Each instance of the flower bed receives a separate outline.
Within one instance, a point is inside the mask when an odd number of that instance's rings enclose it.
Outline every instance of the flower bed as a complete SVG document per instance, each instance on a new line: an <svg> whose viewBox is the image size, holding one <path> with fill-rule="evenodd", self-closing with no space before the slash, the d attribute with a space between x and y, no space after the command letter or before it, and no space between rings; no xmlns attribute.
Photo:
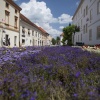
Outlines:
<svg viewBox="0 0 100 100"><path fill-rule="evenodd" d="M86 51L81 50L81 48L76 48L64 46L61 47L50 47L44 48L40 50L39 52L40 48L29 47L25 48L15 48L11 49L1 48L0 51L0 100L99 100L100 92L100 64L100 55ZM36 51L35 53L32 51Z"/></svg>

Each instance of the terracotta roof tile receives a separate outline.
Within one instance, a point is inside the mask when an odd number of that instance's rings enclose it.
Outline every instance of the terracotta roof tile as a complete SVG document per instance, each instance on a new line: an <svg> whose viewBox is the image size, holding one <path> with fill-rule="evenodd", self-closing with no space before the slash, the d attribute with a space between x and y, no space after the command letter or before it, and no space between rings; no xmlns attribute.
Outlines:
<svg viewBox="0 0 100 100"><path fill-rule="evenodd" d="M36 25L27 18L22 14L20 14L20 16L21 20L22 20L31 25L34 26L34 27L39 29L37 25Z"/></svg>
<svg viewBox="0 0 100 100"><path fill-rule="evenodd" d="M39 27L40 30L44 33L48 35L49 35L43 28Z"/></svg>
<svg viewBox="0 0 100 100"><path fill-rule="evenodd" d="M20 16L21 20L22 20L34 27L38 29L45 34L49 35L43 28L39 27L35 24L32 22L22 14L20 14Z"/></svg>

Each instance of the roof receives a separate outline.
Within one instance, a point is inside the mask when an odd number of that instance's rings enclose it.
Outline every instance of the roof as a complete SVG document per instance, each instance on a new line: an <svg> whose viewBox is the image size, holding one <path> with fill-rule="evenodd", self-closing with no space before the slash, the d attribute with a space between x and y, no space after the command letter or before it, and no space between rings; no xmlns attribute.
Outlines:
<svg viewBox="0 0 100 100"><path fill-rule="evenodd" d="M49 35L45 30L40 27L38 28L44 33L48 34Z"/></svg>
<svg viewBox="0 0 100 100"><path fill-rule="evenodd" d="M6 1L10 4L14 6L14 7L20 11L23 9L19 7L16 3L11 0L4 0Z"/></svg>
<svg viewBox="0 0 100 100"><path fill-rule="evenodd" d="M64 36L64 33L63 33L59 36Z"/></svg>
<svg viewBox="0 0 100 100"><path fill-rule="evenodd" d="M20 16L21 20L25 22L34 27L38 29L42 32L48 35L49 35L45 30L40 27L39 27L35 24L32 22L26 17L22 14L20 14Z"/></svg>
<svg viewBox="0 0 100 100"><path fill-rule="evenodd" d="M76 14L84 1L85 0L81 0L78 6L78 7L75 12L72 18L72 20L73 20Z"/></svg>
<svg viewBox="0 0 100 100"><path fill-rule="evenodd" d="M22 14L20 14L20 16L21 20L22 20L31 25L34 26L34 27L39 29L37 25L36 25L27 18Z"/></svg>

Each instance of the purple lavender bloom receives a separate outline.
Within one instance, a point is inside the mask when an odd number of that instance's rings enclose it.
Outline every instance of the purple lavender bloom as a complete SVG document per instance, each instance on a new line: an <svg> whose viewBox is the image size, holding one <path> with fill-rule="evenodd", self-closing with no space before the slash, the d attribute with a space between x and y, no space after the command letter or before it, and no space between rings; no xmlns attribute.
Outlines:
<svg viewBox="0 0 100 100"><path fill-rule="evenodd" d="M34 96L29 99L31 100L36 100Z"/></svg>
<svg viewBox="0 0 100 100"><path fill-rule="evenodd" d="M81 73L78 71L75 75L75 77L79 78L77 77L79 77Z"/></svg>
<svg viewBox="0 0 100 100"><path fill-rule="evenodd" d="M13 93L10 95L13 97L16 95Z"/></svg>
<svg viewBox="0 0 100 100"><path fill-rule="evenodd" d="M73 96L76 97L79 95L75 93L74 92Z"/></svg>
<svg viewBox="0 0 100 100"><path fill-rule="evenodd" d="M91 90L88 94L91 96L93 96L94 92L92 91Z"/></svg>
<svg viewBox="0 0 100 100"><path fill-rule="evenodd" d="M1 96L3 92L0 90L0 94Z"/></svg>
<svg viewBox="0 0 100 100"><path fill-rule="evenodd" d="M36 91L33 93L34 97L36 97L37 96L37 92Z"/></svg>

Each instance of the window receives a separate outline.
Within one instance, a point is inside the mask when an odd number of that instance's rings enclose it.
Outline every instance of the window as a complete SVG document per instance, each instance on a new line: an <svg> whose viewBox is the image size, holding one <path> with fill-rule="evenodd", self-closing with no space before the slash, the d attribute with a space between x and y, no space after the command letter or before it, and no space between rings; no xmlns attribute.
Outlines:
<svg viewBox="0 0 100 100"><path fill-rule="evenodd" d="M37 31L35 35L37 38Z"/></svg>
<svg viewBox="0 0 100 100"><path fill-rule="evenodd" d="M14 36L14 46L16 46L17 40L17 36Z"/></svg>
<svg viewBox="0 0 100 100"><path fill-rule="evenodd" d="M79 34L78 36L78 43L79 41Z"/></svg>
<svg viewBox="0 0 100 100"><path fill-rule="evenodd" d="M85 24L83 27L83 32L85 35Z"/></svg>
<svg viewBox="0 0 100 100"><path fill-rule="evenodd" d="M9 37L6 33L5 38L5 45L8 46L9 44L9 38L7 37Z"/></svg>
<svg viewBox="0 0 100 100"><path fill-rule="evenodd" d="M99 1L97 4L97 14L100 14L100 0Z"/></svg>
<svg viewBox="0 0 100 100"><path fill-rule="evenodd" d="M10 11L9 13L6 9L5 11L5 20L6 20L5 24L8 25L9 25L9 17Z"/></svg>
<svg viewBox="0 0 100 100"><path fill-rule="evenodd" d="M40 37L41 39L41 35L40 33Z"/></svg>
<svg viewBox="0 0 100 100"><path fill-rule="evenodd" d="M22 37L25 37L25 27L22 27Z"/></svg>
<svg viewBox="0 0 100 100"><path fill-rule="evenodd" d="M86 6L86 16L88 13L88 6Z"/></svg>
<svg viewBox="0 0 100 100"><path fill-rule="evenodd" d="M34 31L32 31L32 35L34 36Z"/></svg>
<svg viewBox="0 0 100 100"><path fill-rule="evenodd" d="M82 27L82 18L81 20L81 29Z"/></svg>
<svg viewBox="0 0 100 100"><path fill-rule="evenodd" d="M6 1L6 8L9 8L9 5Z"/></svg>
<svg viewBox="0 0 100 100"><path fill-rule="evenodd" d="M28 29L28 36L30 36L30 29Z"/></svg>
<svg viewBox="0 0 100 100"><path fill-rule="evenodd" d="M33 38L33 46L36 44L34 43L35 41Z"/></svg>
<svg viewBox="0 0 100 100"><path fill-rule="evenodd" d="M85 16L85 8L84 10L84 18Z"/></svg>
<svg viewBox="0 0 100 100"><path fill-rule="evenodd" d="M22 27L22 33L25 33L25 27Z"/></svg>
<svg viewBox="0 0 100 100"><path fill-rule="evenodd" d="M82 40L82 33L81 35L81 42Z"/></svg>
<svg viewBox="0 0 100 100"><path fill-rule="evenodd" d="M18 18L19 17L15 16L15 22L14 27L17 28L17 24Z"/></svg>
<svg viewBox="0 0 100 100"><path fill-rule="evenodd" d="M30 39L30 43L31 45L31 41Z"/></svg>
<svg viewBox="0 0 100 100"><path fill-rule="evenodd" d="M93 40L92 39L92 29L90 29L89 32L89 41Z"/></svg>
<svg viewBox="0 0 100 100"><path fill-rule="evenodd" d="M25 44L25 39L22 39L22 44Z"/></svg>
<svg viewBox="0 0 100 100"><path fill-rule="evenodd" d="M88 24L86 24L86 34L88 29Z"/></svg>
<svg viewBox="0 0 100 100"><path fill-rule="evenodd" d="M100 39L100 26L98 26L97 29L97 39Z"/></svg>
<svg viewBox="0 0 100 100"><path fill-rule="evenodd" d="M92 8L90 11L90 23L92 19Z"/></svg>
<svg viewBox="0 0 100 100"><path fill-rule="evenodd" d="M81 15L82 13L82 6L81 8Z"/></svg>
<svg viewBox="0 0 100 100"><path fill-rule="evenodd" d="M17 10L15 8L15 12L17 15Z"/></svg>

